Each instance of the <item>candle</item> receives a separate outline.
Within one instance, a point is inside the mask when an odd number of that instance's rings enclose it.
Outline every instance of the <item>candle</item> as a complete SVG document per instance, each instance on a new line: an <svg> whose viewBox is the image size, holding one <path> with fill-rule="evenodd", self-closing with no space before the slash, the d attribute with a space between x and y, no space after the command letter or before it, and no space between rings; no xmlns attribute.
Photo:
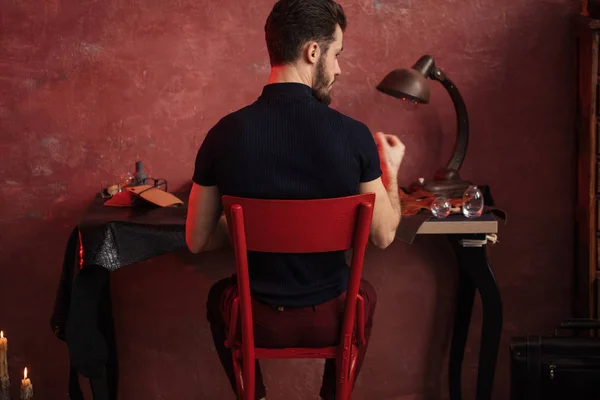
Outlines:
<svg viewBox="0 0 600 400"><path fill-rule="evenodd" d="M8 340L4 336L4 332L0 330L0 400L10 400L10 382L8 370L7 355Z"/></svg>
<svg viewBox="0 0 600 400"><path fill-rule="evenodd" d="M4 335L3 331L0 331L0 379L8 378L7 355L7 339Z"/></svg>
<svg viewBox="0 0 600 400"><path fill-rule="evenodd" d="M22 380L21 387L21 400L32 400L33 398L33 388L30 380L28 377L27 372L27 368L25 368L24 371L24 379Z"/></svg>

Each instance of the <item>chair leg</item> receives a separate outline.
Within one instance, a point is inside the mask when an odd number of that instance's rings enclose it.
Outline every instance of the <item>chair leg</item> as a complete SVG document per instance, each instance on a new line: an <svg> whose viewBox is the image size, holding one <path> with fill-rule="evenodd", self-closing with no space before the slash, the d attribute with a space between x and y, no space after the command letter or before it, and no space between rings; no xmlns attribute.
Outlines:
<svg viewBox="0 0 600 400"><path fill-rule="evenodd" d="M236 396L238 400L243 400L245 399L244 394L244 390L243 375L240 360L233 358L233 363L237 389L237 396Z"/></svg>
<svg viewBox="0 0 600 400"><path fill-rule="evenodd" d="M337 385L336 392L336 400L349 400L350 396L348 388L349 388L349 383L348 379L349 375L349 362L344 362L342 358L350 356L345 350L342 355L337 359L336 364Z"/></svg>
<svg viewBox="0 0 600 400"><path fill-rule="evenodd" d="M349 377L348 381L349 391L348 398L350 399L355 383L356 377L357 368L356 367L358 356L358 351L353 351L352 353L350 366Z"/></svg>
<svg viewBox="0 0 600 400"><path fill-rule="evenodd" d="M350 358L348 363L340 363L339 359L336 366L338 373L337 372L338 386L336 392L336 400L351 400L357 372L358 349L353 347L352 349L347 351L342 357L345 355Z"/></svg>

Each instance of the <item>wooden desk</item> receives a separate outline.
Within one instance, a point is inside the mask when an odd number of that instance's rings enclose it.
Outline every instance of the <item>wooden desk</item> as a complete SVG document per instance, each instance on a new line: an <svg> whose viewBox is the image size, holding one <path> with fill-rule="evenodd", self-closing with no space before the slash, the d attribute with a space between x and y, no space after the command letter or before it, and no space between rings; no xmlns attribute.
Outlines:
<svg viewBox="0 0 600 400"><path fill-rule="evenodd" d="M493 234L498 232L498 221L488 213L479 218L470 220L461 215L451 215L447 218L443 219L435 219L429 220L423 223L417 232L417 234Z"/></svg>

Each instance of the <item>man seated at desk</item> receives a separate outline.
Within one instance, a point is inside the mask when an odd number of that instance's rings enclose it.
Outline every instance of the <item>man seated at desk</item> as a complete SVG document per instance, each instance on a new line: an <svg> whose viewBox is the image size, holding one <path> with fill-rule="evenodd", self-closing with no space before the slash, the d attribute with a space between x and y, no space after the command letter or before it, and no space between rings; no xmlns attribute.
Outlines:
<svg viewBox="0 0 600 400"><path fill-rule="evenodd" d="M311 199L332 198L374 192L376 196L370 239L375 246L384 249L393 241L401 215L396 176L404 155L404 146L397 137L378 133L375 140L364 124L329 108L332 86L341 71L337 60L341 53L346 20L342 7L332 0L280 0L274 6L265 25L266 40L272 68L268 83L254 103L221 119L208 133L197 155L186 228L186 239L189 249L195 253L216 249L228 243L226 220L221 215L221 195L268 199ZM349 273L343 252L311 254L248 253L256 347L323 347L337 344ZM216 350L235 392L236 388L231 352L224 345L229 313L236 288L235 276L217 282L208 294L207 311ZM371 285L363 279L360 290L365 302L365 336L369 337L377 297ZM322 399L335 399L335 360L326 360L321 391ZM259 367L256 371L256 399L266 398L266 394ZM358 358L357 372L365 356L363 351ZM384 182L381 167L386 171Z"/></svg>

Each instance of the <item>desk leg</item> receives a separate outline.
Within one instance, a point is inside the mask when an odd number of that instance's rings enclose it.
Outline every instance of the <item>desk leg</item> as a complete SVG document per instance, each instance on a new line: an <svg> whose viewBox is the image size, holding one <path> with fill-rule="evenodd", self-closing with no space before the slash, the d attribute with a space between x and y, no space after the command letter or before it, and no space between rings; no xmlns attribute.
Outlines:
<svg viewBox="0 0 600 400"><path fill-rule="evenodd" d="M454 325L450 352L449 369L449 388L451 400L462 400L462 394L461 385L462 379L462 366L463 360L471 317L473 304L475 293L475 287L473 282L469 276L460 268L454 321Z"/></svg>
<svg viewBox="0 0 600 400"><path fill-rule="evenodd" d="M461 387L462 365L475 293L476 289L481 296L483 317L477 383L476 400L491 400L502 325L502 305L500 293L492 270L487 257L486 246L476 247L463 247L460 243L460 239L466 238L475 239L482 239L483 235L451 235L450 240L456 253L460 270L455 320L450 353L449 374L450 400L461 400Z"/></svg>

